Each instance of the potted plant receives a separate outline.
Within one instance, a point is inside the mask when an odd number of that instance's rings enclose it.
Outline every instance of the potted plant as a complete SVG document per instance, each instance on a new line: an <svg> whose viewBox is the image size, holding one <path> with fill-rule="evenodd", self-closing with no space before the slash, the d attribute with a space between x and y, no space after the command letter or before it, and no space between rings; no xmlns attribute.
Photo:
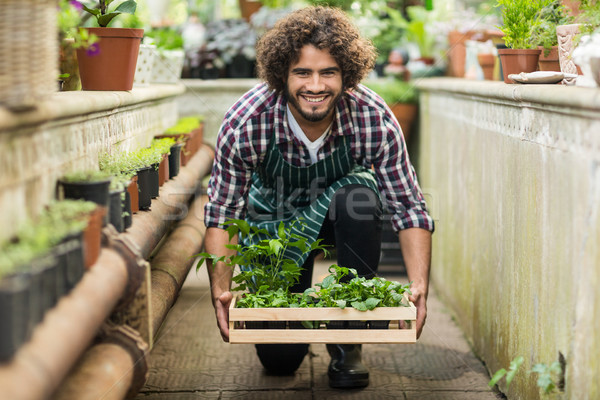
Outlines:
<svg viewBox="0 0 600 400"><path fill-rule="evenodd" d="M257 36L250 24L245 21L241 20L225 20L217 21L210 25L207 35L206 51L213 52L217 55L217 59L212 61L219 67L225 67L227 72L227 76L231 78L249 78L254 77L255 47Z"/></svg>
<svg viewBox="0 0 600 400"><path fill-rule="evenodd" d="M83 9L95 17L98 27L86 28L87 32L98 37L98 42L87 48L77 48L77 55L82 85L83 90L128 90L132 89L140 43L143 35L143 29L118 28L107 27L121 13L133 14L137 6L135 0L118 1L108 0L99 0L88 4L82 4Z"/></svg>
<svg viewBox="0 0 600 400"><path fill-rule="evenodd" d="M156 46L156 52L153 60L151 82L154 83L176 83L181 77L185 57L184 48L184 42L180 33L171 27L158 28L147 32L143 43Z"/></svg>
<svg viewBox="0 0 600 400"><path fill-rule="evenodd" d="M498 51L502 66L503 78L505 83L514 83L507 76L511 74L518 74L522 72L533 72L537 70L539 57L541 50L537 49L537 43L532 35L535 30L541 23L541 18L540 13L542 9L550 4L552 0L498 0L497 6L502 7L502 25L500 28L504 35L505 44L509 47Z"/></svg>
<svg viewBox="0 0 600 400"><path fill-rule="evenodd" d="M103 207L108 208L108 199L109 187L112 176L111 172L94 170L69 172L57 181L62 189L62 195L58 198L82 199L94 202Z"/></svg>
<svg viewBox="0 0 600 400"><path fill-rule="evenodd" d="M573 17L569 14L569 9L563 4L561 0L553 0L551 3L542 8L539 12L540 23L536 25L532 32L532 39L538 44L538 48L542 51L539 58L539 70L544 71L560 71L560 66L558 54L558 38L556 32L557 26L569 24L573 21Z"/></svg>
<svg viewBox="0 0 600 400"><path fill-rule="evenodd" d="M104 154L99 157L99 169L107 172L118 178L123 178L123 183L125 190L125 198L123 204L123 225L125 230L132 225L132 214L139 212L139 199L137 170L138 160L130 153L121 153L113 155Z"/></svg>
<svg viewBox="0 0 600 400"><path fill-rule="evenodd" d="M201 146L203 142L203 116L190 116L180 118L176 124L165 131L164 134L156 136L156 138L161 138L168 137L175 138L178 142L182 141L184 145L182 149L181 160L181 165L185 166L189 160L197 151Z"/></svg>
<svg viewBox="0 0 600 400"><path fill-rule="evenodd" d="M151 147L156 148L158 152L162 154L162 159L159 166L159 185L162 186L170 177L170 170L169 159L172 147L176 144L175 139L170 137L158 139L153 139Z"/></svg>
<svg viewBox="0 0 600 400"><path fill-rule="evenodd" d="M413 84L409 82L393 78L387 78L382 81L370 81L364 82L366 86L381 96L393 113L401 127L406 142L409 140L413 124L417 117L418 107L418 94Z"/></svg>

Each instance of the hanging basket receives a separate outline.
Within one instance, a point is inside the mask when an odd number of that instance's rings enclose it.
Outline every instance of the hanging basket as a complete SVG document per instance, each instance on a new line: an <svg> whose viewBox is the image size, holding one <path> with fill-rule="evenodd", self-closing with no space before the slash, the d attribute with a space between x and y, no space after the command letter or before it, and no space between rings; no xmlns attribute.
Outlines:
<svg viewBox="0 0 600 400"><path fill-rule="evenodd" d="M83 90L124 91L128 91L132 89L140 45L144 30L140 29L118 28L107 28L87 28L90 34L96 35L99 39L97 51L93 51L83 48L78 49L77 54L81 80Z"/></svg>

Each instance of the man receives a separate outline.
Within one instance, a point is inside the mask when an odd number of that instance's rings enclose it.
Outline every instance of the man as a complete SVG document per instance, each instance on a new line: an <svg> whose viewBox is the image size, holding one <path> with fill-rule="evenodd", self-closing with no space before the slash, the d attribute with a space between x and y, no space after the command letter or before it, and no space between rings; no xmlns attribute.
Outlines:
<svg viewBox="0 0 600 400"><path fill-rule="evenodd" d="M251 224L275 232L280 221L287 223L300 217L306 222L306 229L298 232L312 241L318 238L335 245L338 265L355 268L360 276L372 277L376 272L380 253L382 200L395 212L392 221L399 234L400 243L410 280L413 301L418 309L417 329L419 336L425 321L433 222L429 215L408 156L399 125L382 99L359 83L374 66L375 51L371 43L363 39L344 13L332 8L310 7L291 13L262 37L257 46L257 65L259 77L266 81L249 90L227 113L218 135L214 165L209 186L209 201L205 210L206 233L205 246L207 252L218 255L231 255L224 245L230 242L223 225L226 220L244 218ZM342 388L368 386L369 373L361 362L361 345L327 345L332 358L328 372L330 386ZM264 367L274 374L289 374L296 370L307 353L308 344L288 345L256 345L257 353ZM228 340L228 308L232 298L230 291L232 270L218 263L208 267L217 322L224 341ZM304 271L295 290L300 292L311 285L314 253L304 257L286 254L303 266Z"/></svg>

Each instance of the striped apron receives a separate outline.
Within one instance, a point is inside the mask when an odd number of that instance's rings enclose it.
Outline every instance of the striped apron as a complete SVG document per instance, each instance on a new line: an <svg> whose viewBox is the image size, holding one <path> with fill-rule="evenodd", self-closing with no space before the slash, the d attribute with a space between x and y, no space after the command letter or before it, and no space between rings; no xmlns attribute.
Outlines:
<svg viewBox="0 0 600 400"><path fill-rule="evenodd" d="M281 221L288 227L291 222L297 219L303 219L304 224L295 224L292 228L292 233L306 237L309 243L316 241L333 196L336 191L345 185L358 184L371 188L375 193L379 194L373 171L356 164L351 154L350 137L341 135L336 138L335 149L331 155L306 167L296 167L284 160L273 134L263 161L253 174L249 193L246 220L251 226L264 229L274 237ZM299 249L292 247L286 250L285 257L294 260L301 266L309 254L301 254ZM241 238L242 243L246 245L254 244L266 238L257 235L251 244L246 236Z"/></svg>

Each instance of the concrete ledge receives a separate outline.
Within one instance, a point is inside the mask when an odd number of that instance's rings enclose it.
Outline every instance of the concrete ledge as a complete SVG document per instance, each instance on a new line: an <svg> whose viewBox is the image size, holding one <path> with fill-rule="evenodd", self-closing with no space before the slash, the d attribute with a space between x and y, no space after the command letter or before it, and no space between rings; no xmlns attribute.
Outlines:
<svg viewBox="0 0 600 400"><path fill-rule="evenodd" d="M527 102L564 107L600 111L600 89L560 85L540 84L508 84L497 81L479 81L457 78L429 78L416 81L416 87L432 92L446 92L484 98L488 100L501 100L513 102Z"/></svg>
<svg viewBox="0 0 600 400"><path fill-rule="evenodd" d="M182 84L176 85L154 85L142 88L135 88L131 91L80 91L60 92L56 93L49 98L39 103L36 108L20 112L13 112L5 108L0 108L0 132L20 127L38 124L48 121L66 118L89 113L114 109L155 100L173 97L182 94L185 90Z"/></svg>

